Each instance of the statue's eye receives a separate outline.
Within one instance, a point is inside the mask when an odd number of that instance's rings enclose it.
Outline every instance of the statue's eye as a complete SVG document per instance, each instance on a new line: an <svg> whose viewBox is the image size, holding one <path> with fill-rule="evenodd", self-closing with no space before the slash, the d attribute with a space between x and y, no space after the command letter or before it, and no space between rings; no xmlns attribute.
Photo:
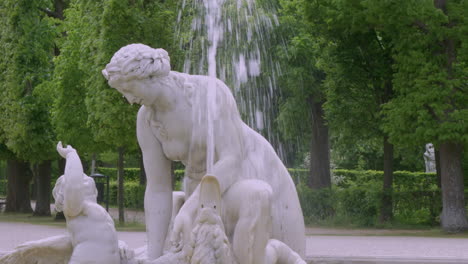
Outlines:
<svg viewBox="0 0 468 264"><path fill-rule="evenodd" d="M213 208L216 209L216 205L214 205Z"/></svg>
<svg viewBox="0 0 468 264"><path fill-rule="evenodd" d="M202 203L201 208L204 208L204 205Z"/></svg>

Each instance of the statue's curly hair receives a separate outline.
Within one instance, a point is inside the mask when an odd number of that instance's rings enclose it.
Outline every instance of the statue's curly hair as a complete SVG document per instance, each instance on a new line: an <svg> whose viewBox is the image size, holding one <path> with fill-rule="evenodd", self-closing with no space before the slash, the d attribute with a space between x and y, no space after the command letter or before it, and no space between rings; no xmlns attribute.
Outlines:
<svg viewBox="0 0 468 264"><path fill-rule="evenodd" d="M121 48L120 50L116 52L110 61L102 72L105 77L110 81L114 79L126 81L136 79L144 79L154 77L160 77L167 76L171 70L170 63L170 59L168 53L163 49L155 49L143 44L131 44Z"/></svg>

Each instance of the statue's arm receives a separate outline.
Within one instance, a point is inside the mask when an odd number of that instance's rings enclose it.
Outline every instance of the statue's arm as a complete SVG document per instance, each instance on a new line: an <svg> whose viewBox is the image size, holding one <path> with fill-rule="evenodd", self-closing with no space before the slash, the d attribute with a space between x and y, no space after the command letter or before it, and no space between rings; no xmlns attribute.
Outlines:
<svg viewBox="0 0 468 264"><path fill-rule="evenodd" d="M242 174L243 161L245 157L245 145L244 124L238 111L236 102L230 90L222 81L218 80L217 87L217 100L218 102L216 122L214 124L214 140L216 155L218 157L213 167L213 174L217 177L220 187L221 195L235 183L239 180L239 177L244 177Z"/></svg>
<svg viewBox="0 0 468 264"><path fill-rule="evenodd" d="M149 259L155 259L162 255L165 240L172 213L172 188L170 170L171 163L164 154L161 144L154 134L150 126L152 118L151 112L143 105L138 112L137 121L137 137L143 156L143 161L145 169L147 181L144 200L145 216L147 227L148 246L147 250Z"/></svg>
<svg viewBox="0 0 468 264"><path fill-rule="evenodd" d="M172 191L171 174L170 176L171 162L164 154L161 144L152 131L148 121L149 111L145 106L142 106L138 112L137 121L137 137L139 145L143 154L143 159L147 180L150 185L157 180L158 190L168 191Z"/></svg>
<svg viewBox="0 0 468 264"><path fill-rule="evenodd" d="M214 164L213 167L212 175L217 177L220 187L221 194L222 194L237 181L241 173L243 144L242 123L241 119L234 116L228 115L218 119L215 123L214 141L217 160ZM195 190L180 210L186 212L189 217L195 217L196 210L198 206L200 184L199 183Z"/></svg>
<svg viewBox="0 0 468 264"><path fill-rule="evenodd" d="M64 201L63 210L64 214L71 216L76 216L81 213L83 205L84 199L84 182L83 175L84 173L81 161L75 149L70 146L70 145L63 149L62 143L60 141L57 146L57 150L62 157L66 158L66 163L64 175L65 179L64 188Z"/></svg>
<svg viewBox="0 0 468 264"><path fill-rule="evenodd" d="M243 123L240 117L233 97L229 90L229 88L219 81L218 85L220 85L217 95L218 113L215 114L216 120L214 123L214 138L215 154L216 160L213 166L212 174L218 178L221 195L232 185L237 181L242 170L243 148ZM182 240L188 243L191 229L191 223L196 215L200 193L200 186L199 184L184 204L174 221L174 227L171 240L175 242ZM192 133L206 133L204 128L199 127L200 131L192 131Z"/></svg>
<svg viewBox="0 0 468 264"><path fill-rule="evenodd" d="M239 179L242 167L243 153L243 141L242 126L243 124L241 120L234 117L232 118L220 119L215 133L215 138L216 154L218 158L213 167L213 175L217 177L220 185L220 190L222 194Z"/></svg>

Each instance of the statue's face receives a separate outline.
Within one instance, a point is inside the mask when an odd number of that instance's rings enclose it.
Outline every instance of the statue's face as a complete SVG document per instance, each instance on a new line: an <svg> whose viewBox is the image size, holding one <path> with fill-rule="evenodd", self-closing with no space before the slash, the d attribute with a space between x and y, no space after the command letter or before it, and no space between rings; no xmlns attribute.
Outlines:
<svg viewBox="0 0 468 264"><path fill-rule="evenodd" d="M435 152L434 151L434 148L432 143L428 143L426 146L426 150L431 153Z"/></svg>
<svg viewBox="0 0 468 264"><path fill-rule="evenodd" d="M153 91L149 85L145 85L143 80L133 80L131 81L117 83L112 87L116 88L127 100L130 104L134 104L134 103L142 105L148 105L148 106L153 104L155 100L155 96Z"/></svg>
<svg viewBox="0 0 468 264"><path fill-rule="evenodd" d="M63 211L63 208L65 196L64 190L66 182L65 176L63 175L58 178L54 187L53 191L53 195L55 202L55 207L57 212ZM90 177L83 175L83 183L81 191L85 192L84 193L84 199L92 202L96 202L97 198L97 191L94 180Z"/></svg>

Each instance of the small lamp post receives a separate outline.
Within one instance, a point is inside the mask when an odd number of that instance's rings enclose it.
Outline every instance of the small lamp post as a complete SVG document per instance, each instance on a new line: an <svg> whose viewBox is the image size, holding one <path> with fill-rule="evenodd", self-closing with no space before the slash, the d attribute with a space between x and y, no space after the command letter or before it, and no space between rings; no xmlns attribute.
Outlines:
<svg viewBox="0 0 468 264"><path fill-rule="evenodd" d="M96 187L98 191L97 202L103 202L105 199L106 207L106 211L109 211L109 191L110 187L109 180L109 176L98 173L95 173L89 176L95 180ZM106 197L104 200L104 185L106 185L105 190L106 188ZM105 178L105 183L103 182L104 180Z"/></svg>

